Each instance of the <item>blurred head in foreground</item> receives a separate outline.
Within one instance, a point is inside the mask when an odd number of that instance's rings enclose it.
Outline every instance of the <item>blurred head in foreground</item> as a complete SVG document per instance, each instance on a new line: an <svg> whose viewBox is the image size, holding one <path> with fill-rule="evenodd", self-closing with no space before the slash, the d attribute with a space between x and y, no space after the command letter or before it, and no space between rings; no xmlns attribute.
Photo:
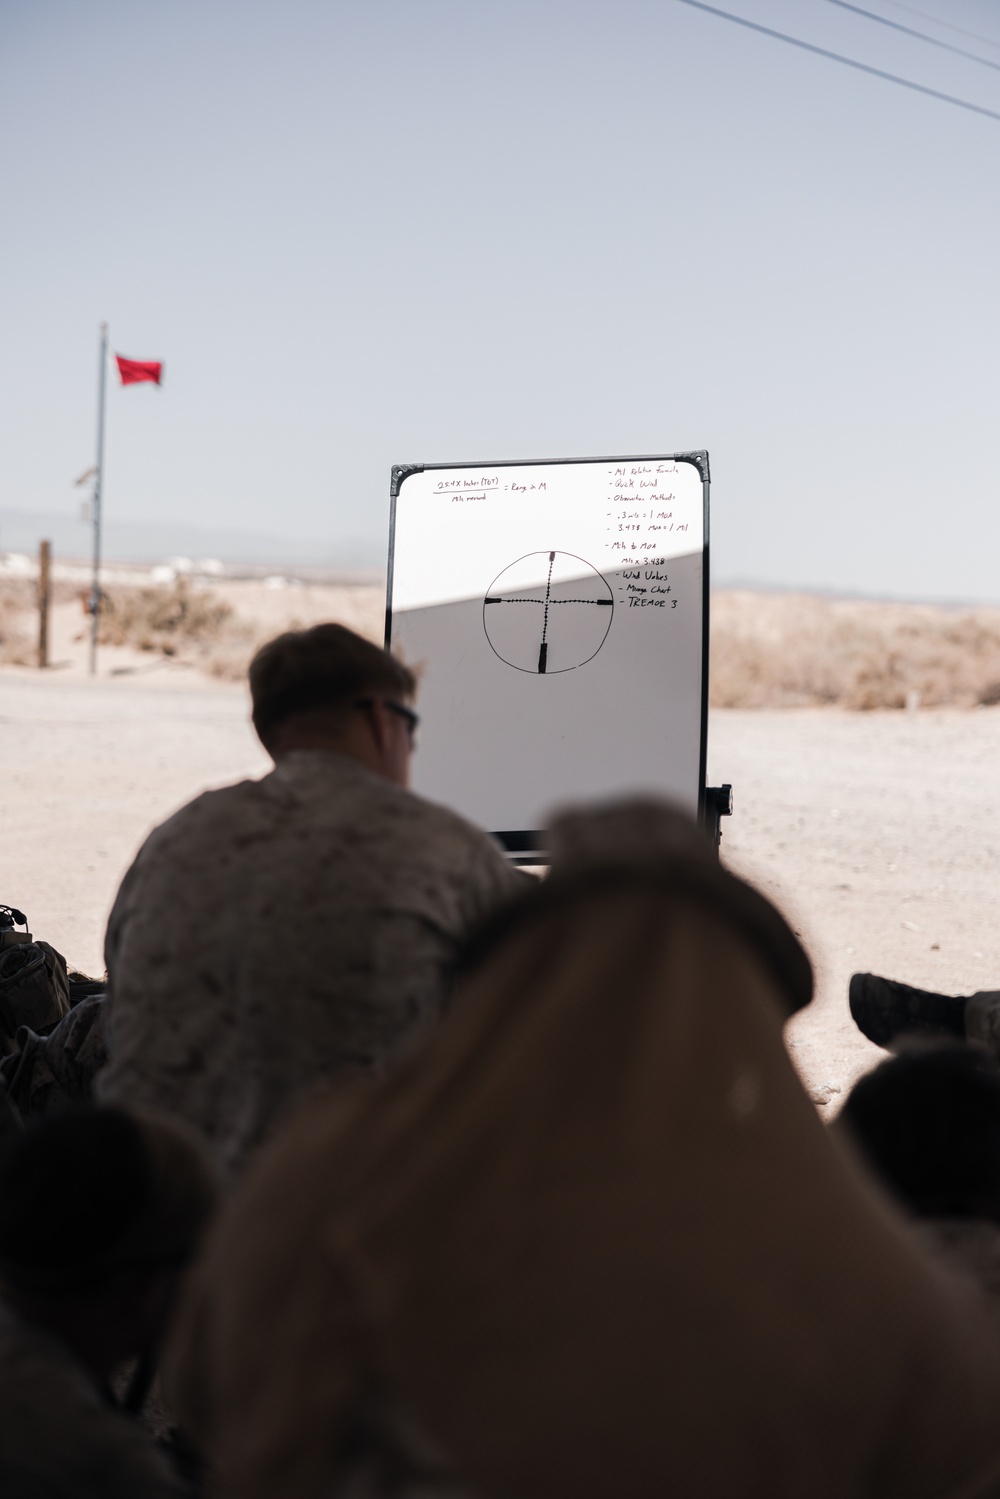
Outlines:
<svg viewBox="0 0 1000 1499"><path fill-rule="evenodd" d="M103 1379L124 1359L153 1349L164 1327L179 1276L191 1262L214 1202L214 1184L198 1149L183 1131L161 1119L137 1118L113 1108L69 1109L39 1120L9 1149L0 1166L0 1291L7 1306L22 1319L56 1334L98 1379Z"/></svg>
<svg viewBox="0 0 1000 1499"><path fill-rule="evenodd" d="M840 1114L841 1127L846 1128L876 1174L899 1201L917 1218L987 1220L1000 1225L1000 1071L990 1057L977 1047L957 1044L940 1047L917 1048L885 1061L855 1084Z"/></svg>
<svg viewBox="0 0 1000 1499"><path fill-rule="evenodd" d="M694 822L652 801L581 814L552 827L552 875L481 936L435 1043L365 1092L315 1104L280 1135L228 1202L179 1319L169 1378L182 1418L214 1463L224 1493L252 1499L296 1499L349 1489L358 1468L451 1475L475 1492L531 1499L592 1499L611 1493L838 1498L877 1489L881 1499L928 1499L1000 1473L1000 1348L981 1317L915 1248L905 1227L818 1118L783 1048L782 1024L811 997L810 964L790 928L765 898L722 868Z"/></svg>
<svg viewBox="0 0 1000 1499"><path fill-rule="evenodd" d="M324 623L310 629L287 632L264 645L253 658L249 670L253 723L261 742L275 760L295 749L334 749L352 756L377 774L405 787L409 781L409 761L418 719L411 706L417 685L413 673L385 650L339 624Z"/></svg>

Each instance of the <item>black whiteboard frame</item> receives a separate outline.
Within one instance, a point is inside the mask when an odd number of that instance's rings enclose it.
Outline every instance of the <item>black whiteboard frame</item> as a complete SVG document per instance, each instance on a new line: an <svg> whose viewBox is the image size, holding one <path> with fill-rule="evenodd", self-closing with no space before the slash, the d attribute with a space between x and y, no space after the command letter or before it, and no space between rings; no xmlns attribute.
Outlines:
<svg viewBox="0 0 1000 1499"><path fill-rule="evenodd" d="M467 460L393 465L391 470L388 554L385 621L385 648L391 649L396 504L403 482L414 474L437 470L583 464L622 464L660 462L688 463L697 469L702 482L703 518L702 674L701 693L698 811L699 821L706 819L706 791L709 669L710 557L709 532L710 468L708 450L695 450L681 453L602 456L550 459L513 459L478 461ZM544 830L490 830L514 863L537 863L545 850Z"/></svg>

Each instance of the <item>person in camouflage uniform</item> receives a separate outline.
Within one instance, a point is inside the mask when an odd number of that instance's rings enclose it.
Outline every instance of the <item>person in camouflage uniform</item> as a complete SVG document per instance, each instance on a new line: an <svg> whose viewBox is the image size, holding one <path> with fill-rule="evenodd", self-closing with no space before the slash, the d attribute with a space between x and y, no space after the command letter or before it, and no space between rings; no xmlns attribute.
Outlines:
<svg viewBox="0 0 1000 1499"><path fill-rule="evenodd" d="M485 832L407 790L416 715L411 708L415 679L403 663L340 625L326 624L283 635L262 648L249 668L254 727L276 765L269 775L203 794L151 833L126 875L112 910L106 940L109 991L106 1014L109 1061L98 1079L97 1095L108 1102L156 1108L188 1120L205 1137L223 1174L232 1176L294 1102L320 1082L377 1073L425 1034L446 1007L451 965L465 932L525 882Z"/></svg>

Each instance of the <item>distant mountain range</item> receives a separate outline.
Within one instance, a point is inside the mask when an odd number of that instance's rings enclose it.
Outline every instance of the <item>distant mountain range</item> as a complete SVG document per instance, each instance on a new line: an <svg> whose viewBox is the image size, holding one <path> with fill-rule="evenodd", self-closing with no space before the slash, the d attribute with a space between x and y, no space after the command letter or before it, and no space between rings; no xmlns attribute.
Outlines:
<svg viewBox="0 0 1000 1499"><path fill-rule="evenodd" d="M203 528L178 522L135 522L110 519L102 529L102 554L108 561L158 563L179 555L197 561L214 559L224 563L276 568L303 565L332 569L379 569L385 567L385 555L377 543L359 538L298 538L275 533ZM73 514L0 509L0 552L36 553L41 539L50 540L56 559L86 559L92 551L92 528Z"/></svg>

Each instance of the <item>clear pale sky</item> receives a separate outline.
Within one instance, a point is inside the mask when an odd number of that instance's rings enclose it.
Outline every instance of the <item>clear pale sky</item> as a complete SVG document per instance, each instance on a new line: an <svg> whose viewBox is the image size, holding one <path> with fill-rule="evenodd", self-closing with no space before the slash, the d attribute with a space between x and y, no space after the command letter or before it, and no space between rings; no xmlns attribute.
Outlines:
<svg viewBox="0 0 1000 1499"><path fill-rule="evenodd" d="M855 590L889 596L1000 600L1000 299L1000 122L916 94L669 0L170 0L2 0L0 25L0 509L75 512L81 495L69 482L93 461L98 323L106 318L119 353L167 361L164 388L110 389L106 499L110 517L274 532L341 541L376 562L384 555L389 465L402 461L711 450L713 566L716 580ZM723 9L1000 112L1000 75L818 0L720 0ZM865 8L1000 62L998 0L911 0L914 7L997 43L966 38L887 0L865 0Z"/></svg>

